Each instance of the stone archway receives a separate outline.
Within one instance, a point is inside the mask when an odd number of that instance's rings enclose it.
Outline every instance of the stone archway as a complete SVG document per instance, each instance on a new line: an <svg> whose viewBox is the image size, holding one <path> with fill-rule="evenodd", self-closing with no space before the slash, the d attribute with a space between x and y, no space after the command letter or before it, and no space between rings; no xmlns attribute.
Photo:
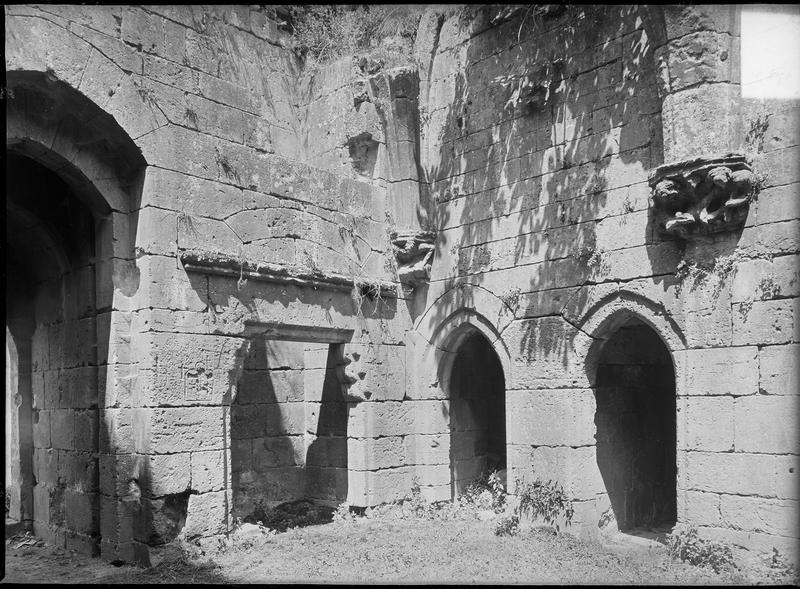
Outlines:
<svg viewBox="0 0 800 589"><path fill-rule="evenodd" d="M454 355L444 369L448 371L445 391L450 402L450 455L452 496L460 495L469 484L487 472L504 471L507 467L505 397L505 376L500 359L488 339L475 328L467 328L457 335L458 342L454 347Z"/></svg>
<svg viewBox="0 0 800 589"><path fill-rule="evenodd" d="M104 434L107 397L114 399L116 391L115 362L126 357L126 339L111 337L121 315L119 294L131 296L138 286L134 252L136 217L145 166L141 152L113 117L68 84L41 72L15 71L8 72L6 186L7 237L6 242L6 317L18 355L16 391L19 450L21 520L48 543L96 555L103 540L116 549L117 540L109 534L101 538L100 514L114 515L116 472L104 458L113 453L113 436ZM103 528L120 531L115 522Z"/></svg>
<svg viewBox="0 0 800 589"><path fill-rule="evenodd" d="M630 316L610 334L600 352L596 381L596 459L618 528L623 531L645 528L671 528L677 521L677 426L675 374L669 351L653 329L635 316Z"/></svg>
<svg viewBox="0 0 800 589"><path fill-rule="evenodd" d="M70 545L85 552L96 552L99 532L97 457L99 426L97 331L95 218L58 175L30 158L9 151L6 170L7 254L7 319L16 353L14 382L7 381L7 396L14 393L13 429L18 432L16 450L19 496L33 495L33 510L19 510L19 515L42 538L56 545Z"/></svg>

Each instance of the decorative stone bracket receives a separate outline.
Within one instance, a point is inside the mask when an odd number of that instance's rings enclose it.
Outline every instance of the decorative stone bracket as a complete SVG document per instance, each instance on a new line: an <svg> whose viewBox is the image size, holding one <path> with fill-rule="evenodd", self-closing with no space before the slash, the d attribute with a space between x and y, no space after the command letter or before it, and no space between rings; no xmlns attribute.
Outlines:
<svg viewBox="0 0 800 589"><path fill-rule="evenodd" d="M745 221L754 189L754 176L744 156L736 154L729 154L711 158L698 158L661 166L652 172L648 182L652 190L652 201L656 222L662 231L690 240L716 233L733 230L741 226Z"/></svg>
<svg viewBox="0 0 800 589"><path fill-rule="evenodd" d="M402 284L415 287L429 281L435 247L434 243L436 234L434 231L402 231L400 232L392 232L390 236L393 252L397 261L398 269L398 278Z"/></svg>

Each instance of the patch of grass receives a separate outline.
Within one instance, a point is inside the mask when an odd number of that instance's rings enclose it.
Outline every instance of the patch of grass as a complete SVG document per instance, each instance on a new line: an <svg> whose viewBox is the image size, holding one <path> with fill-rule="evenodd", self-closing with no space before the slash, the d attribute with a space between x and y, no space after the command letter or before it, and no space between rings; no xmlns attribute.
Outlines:
<svg viewBox="0 0 800 589"><path fill-rule="evenodd" d="M493 532L497 536L516 536L519 532L519 517L516 515L511 515L498 520Z"/></svg>

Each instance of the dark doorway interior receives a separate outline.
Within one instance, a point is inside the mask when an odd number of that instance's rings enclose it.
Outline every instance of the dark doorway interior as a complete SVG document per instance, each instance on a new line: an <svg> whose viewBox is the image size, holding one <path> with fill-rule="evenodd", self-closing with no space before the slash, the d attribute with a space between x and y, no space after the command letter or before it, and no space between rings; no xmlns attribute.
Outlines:
<svg viewBox="0 0 800 589"><path fill-rule="evenodd" d="M669 352L655 331L643 322L633 319L616 331L603 347L598 368L596 394L597 460L619 529L623 531L646 528L652 529L673 526L676 521L676 397L674 370Z"/></svg>
<svg viewBox="0 0 800 589"><path fill-rule="evenodd" d="M496 353L485 337L476 331L465 338L459 347L452 366L449 384L450 397L451 459L452 479L454 494L458 495L473 481L488 471L506 469L505 381L502 366Z"/></svg>
<svg viewBox="0 0 800 589"><path fill-rule="evenodd" d="M6 314L8 358L14 358L13 381L6 379L6 390L14 435L11 458L10 514L43 539L66 538L67 545L88 553L99 550L99 491L98 458L99 439L98 374L102 362L97 335L99 325L108 325L106 309L97 305L97 251L95 235L96 220L88 207L59 175L31 158L11 151L6 153Z"/></svg>

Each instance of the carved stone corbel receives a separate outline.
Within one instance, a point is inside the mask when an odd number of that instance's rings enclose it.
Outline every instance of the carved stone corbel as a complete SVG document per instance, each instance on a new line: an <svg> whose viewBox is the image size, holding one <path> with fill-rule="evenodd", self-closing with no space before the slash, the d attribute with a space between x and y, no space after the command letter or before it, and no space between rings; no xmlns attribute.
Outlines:
<svg viewBox="0 0 800 589"><path fill-rule="evenodd" d="M755 185L753 173L744 156L735 153L718 157L693 159L661 166L651 173L649 183L652 190L652 204L657 224L663 232L689 240L708 235L736 229L742 226L747 216Z"/></svg>
<svg viewBox="0 0 800 589"><path fill-rule="evenodd" d="M414 287L426 283L430 279L430 275L435 246L434 244L436 233L432 231L403 231L391 233L390 237L393 251L397 264L398 278L402 284Z"/></svg>

